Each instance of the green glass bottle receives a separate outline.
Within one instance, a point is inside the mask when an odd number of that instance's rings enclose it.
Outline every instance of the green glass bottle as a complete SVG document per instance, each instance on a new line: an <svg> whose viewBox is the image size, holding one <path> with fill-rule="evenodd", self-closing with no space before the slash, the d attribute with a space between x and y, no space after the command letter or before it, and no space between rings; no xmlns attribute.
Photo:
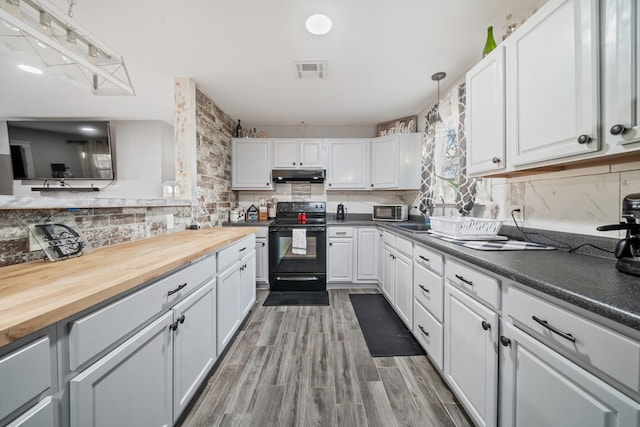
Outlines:
<svg viewBox="0 0 640 427"><path fill-rule="evenodd" d="M493 34L493 27L489 26L487 30L487 38L483 51L483 58L488 55L491 51L495 49L497 45L496 44Z"/></svg>

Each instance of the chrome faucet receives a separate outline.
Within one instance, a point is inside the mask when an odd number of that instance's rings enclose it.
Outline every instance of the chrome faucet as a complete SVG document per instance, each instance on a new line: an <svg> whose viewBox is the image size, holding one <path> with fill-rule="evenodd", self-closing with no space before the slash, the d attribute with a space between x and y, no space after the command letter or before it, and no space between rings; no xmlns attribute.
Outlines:
<svg viewBox="0 0 640 427"><path fill-rule="evenodd" d="M438 197L442 202L442 215L444 218L445 214L445 210L446 204L444 196L441 194L439 194Z"/></svg>

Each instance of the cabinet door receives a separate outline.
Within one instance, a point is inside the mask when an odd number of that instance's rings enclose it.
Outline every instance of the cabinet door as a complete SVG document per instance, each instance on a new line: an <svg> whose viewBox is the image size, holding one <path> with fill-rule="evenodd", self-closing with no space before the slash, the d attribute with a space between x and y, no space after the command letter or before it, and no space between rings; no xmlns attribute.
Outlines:
<svg viewBox="0 0 640 427"><path fill-rule="evenodd" d="M599 33L597 0L551 0L505 41L507 61L507 134L514 151L510 163L517 166L558 159L599 150L598 126L598 55ZM591 138L590 142L582 141L581 136L587 140Z"/></svg>
<svg viewBox="0 0 640 427"><path fill-rule="evenodd" d="M0 384L5 385L0 387L0 421L21 407L38 400L47 390L51 394L52 381L51 344L50 336L43 336L7 354L0 358Z"/></svg>
<svg viewBox="0 0 640 427"><path fill-rule="evenodd" d="M376 228L363 228L358 228L357 241L357 280L360 281L375 282L378 278L378 232Z"/></svg>
<svg viewBox="0 0 640 427"><path fill-rule="evenodd" d="M174 334L174 385L173 420L175 421L189 403L194 394L211 369L216 359L216 326L215 281L211 281L197 290L192 294L173 308Z"/></svg>
<svg viewBox="0 0 640 427"><path fill-rule="evenodd" d="M603 110L603 134L611 153L640 148L639 144L629 145L631 143L640 141L640 51L640 32L638 26L640 22L640 8L635 0L605 0L604 29L604 48L602 59L604 63Z"/></svg>
<svg viewBox="0 0 640 427"><path fill-rule="evenodd" d="M302 140L299 144L299 155L298 166L301 168L322 168L324 165L323 159L322 140Z"/></svg>
<svg viewBox="0 0 640 427"><path fill-rule="evenodd" d="M173 424L172 411L172 395L173 333L169 328L173 318L173 313L167 312L157 320L74 378L70 382L70 427L150 426L148 427L169 426Z"/></svg>
<svg viewBox="0 0 640 427"><path fill-rule="evenodd" d="M218 355L222 353L230 341L240 324L240 320L241 314L240 309L242 294L242 280L240 268L241 264L239 262L234 264L222 273L218 275L217 282L217 307L216 311L217 317L217 349Z"/></svg>
<svg viewBox="0 0 640 427"><path fill-rule="evenodd" d="M501 388L500 417L501 425L523 427L532 426L575 426L594 427L617 426L637 426L640 422L640 404L634 401L509 323L503 322L500 356L501 368L500 382Z"/></svg>
<svg viewBox="0 0 640 427"><path fill-rule="evenodd" d="M353 238L330 238L328 246L328 261L327 270L328 282L353 282Z"/></svg>
<svg viewBox="0 0 640 427"><path fill-rule="evenodd" d="M281 168L288 169L297 168L298 164L298 140L273 140L273 168Z"/></svg>
<svg viewBox="0 0 640 427"><path fill-rule="evenodd" d="M271 190L273 186L271 180L271 164L270 141L253 139L246 140L242 139L237 139L232 141L232 188L237 189L248 189Z"/></svg>
<svg viewBox="0 0 640 427"><path fill-rule="evenodd" d="M395 268L395 291L394 304L396 311L411 331L413 328L413 282L412 278L413 264L411 259L396 251Z"/></svg>
<svg viewBox="0 0 640 427"><path fill-rule="evenodd" d="M495 426L497 418L497 406L498 356L497 352L498 338L498 315L447 283L445 289L445 323L444 373L448 382L477 425L482 426Z"/></svg>
<svg viewBox="0 0 640 427"><path fill-rule="evenodd" d="M385 254L384 251L384 236L383 232L379 229L377 229L378 234L377 239L377 270L379 290L382 292L383 291L384 269Z"/></svg>
<svg viewBox="0 0 640 427"><path fill-rule="evenodd" d="M466 74L466 87L467 105L465 126L467 134L467 166L469 174L477 174L501 170L506 167L505 136L505 93L504 46L499 46Z"/></svg>
<svg viewBox="0 0 640 427"><path fill-rule="evenodd" d="M369 155L367 144L369 140L361 139L356 139L352 140L328 140L329 156L327 170L327 189L368 189Z"/></svg>
<svg viewBox="0 0 640 427"><path fill-rule="evenodd" d="M394 305L395 289L395 251L390 247L386 245L383 245L383 258L382 263L383 267L382 280L382 292L392 306Z"/></svg>
<svg viewBox="0 0 640 427"><path fill-rule="evenodd" d="M260 239L256 239L256 282L261 283L268 283L268 239L264 238Z"/></svg>
<svg viewBox="0 0 640 427"><path fill-rule="evenodd" d="M243 257L241 270L242 280L242 297L240 309L241 316L240 321L248 314L256 300L256 251L252 251Z"/></svg>
<svg viewBox="0 0 640 427"><path fill-rule="evenodd" d="M397 136L387 136L385 137L376 138L371 141L372 173L372 178L371 187L374 189L379 189L398 188L398 157L399 153L398 140Z"/></svg>

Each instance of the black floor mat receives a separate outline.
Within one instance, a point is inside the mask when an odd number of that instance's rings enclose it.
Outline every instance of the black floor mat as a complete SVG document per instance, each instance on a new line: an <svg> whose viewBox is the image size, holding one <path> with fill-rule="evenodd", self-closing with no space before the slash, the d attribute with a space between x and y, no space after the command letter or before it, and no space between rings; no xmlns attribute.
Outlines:
<svg viewBox="0 0 640 427"><path fill-rule="evenodd" d="M400 356L421 355L426 354L410 331L398 316L382 294L349 294L350 299L371 355L375 357L385 357Z"/></svg>
<svg viewBox="0 0 640 427"><path fill-rule="evenodd" d="M270 292L262 306L302 306L325 305L330 305L328 291L270 291Z"/></svg>

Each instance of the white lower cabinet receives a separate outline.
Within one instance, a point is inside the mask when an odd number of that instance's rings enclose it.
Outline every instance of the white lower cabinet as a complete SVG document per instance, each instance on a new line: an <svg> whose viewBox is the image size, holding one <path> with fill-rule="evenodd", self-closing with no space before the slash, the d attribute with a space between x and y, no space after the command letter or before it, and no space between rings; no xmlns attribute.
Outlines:
<svg viewBox="0 0 640 427"><path fill-rule="evenodd" d="M150 426L151 427L173 425L172 406L173 331L169 328L173 322L173 313L169 311L85 370L70 381L70 423L72 427Z"/></svg>
<svg viewBox="0 0 640 427"><path fill-rule="evenodd" d="M354 227L329 227L328 232L327 261L327 283L351 283L354 279Z"/></svg>
<svg viewBox="0 0 640 427"><path fill-rule="evenodd" d="M173 421L177 420L211 369L216 359L216 290L214 280L196 291L173 308L173 321L171 328L174 332L174 354L173 375L174 381L173 390Z"/></svg>
<svg viewBox="0 0 640 427"><path fill-rule="evenodd" d="M445 302L444 372L445 378L475 423L480 426L495 426L497 421L498 382L498 314L447 283L445 287Z"/></svg>
<svg viewBox="0 0 640 427"><path fill-rule="evenodd" d="M255 262L256 270L256 283L268 284L269 280L269 252L267 231L267 227L261 227L265 229L264 231L264 238L257 233L256 234L256 264Z"/></svg>
<svg viewBox="0 0 640 427"><path fill-rule="evenodd" d="M240 312L240 304L242 296L240 262L238 262L226 271L218 275L217 284L218 289L217 308L217 345L219 355L230 342L241 321Z"/></svg>
<svg viewBox="0 0 640 427"><path fill-rule="evenodd" d="M378 279L378 239L379 233L375 227L358 227L357 232L357 244L356 275L356 281L361 282L376 282Z"/></svg>
<svg viewBox="0 0 640 427"><path fill-rule="evenodd" d="M244 318L250 311L256 300L256 253L251 250L243 259L243 263L241 271L242 275L241 281L242 285L241 310L241 317Z"/></svg>
<svg viewBox="0 0 640 427"><path fill-rule="evenodd" d="M217 351L219 356L232 339L244 318L255 302L256 296L256 286L255 279L256 265L255 240L246 239L218 253L218 266L223 269L218 273L217 284Z"/></svg>
<svg viewBox="0 0 640 427"><path fill-rule="evenodd" d="M394 306L395 286L395 257L393 248L383 243L382 256L382 285L381 289L383 294L391 305Z"/></svg>
<svg viewBox="0 0 640 427"><path fill-rule="evenodd" d="M587 427L622 426L640 426L640 404L634 401L508 322L503 322L500 351L501 372L500 379L501 394L500 417L500 425L521 427L536 426L576 426Z"/></svg>
<svg viewBox="0 0 640 427"><path fill-rule="evenodd" d="M397 313L410 330L413 328L413 287L412 276L413 264L411 258L397 251L395 260L394 258L395 268L395 288L394 307Z"/></svg>

